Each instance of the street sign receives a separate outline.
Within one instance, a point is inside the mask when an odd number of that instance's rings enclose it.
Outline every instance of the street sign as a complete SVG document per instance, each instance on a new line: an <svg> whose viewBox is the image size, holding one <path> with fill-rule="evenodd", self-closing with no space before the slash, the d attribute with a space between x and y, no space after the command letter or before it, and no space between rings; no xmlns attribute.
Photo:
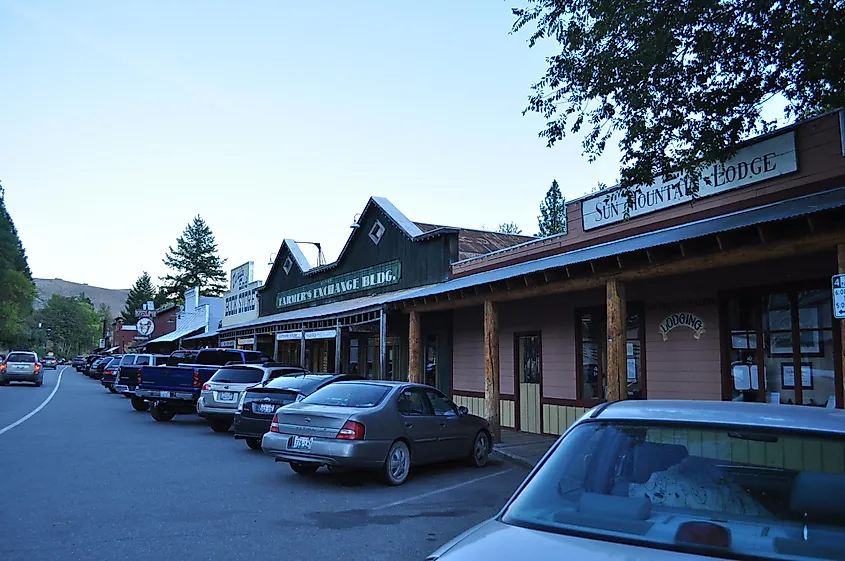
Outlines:
<svg viewBox="0 0 845 561"><path fill-rule="evenodd" d="M845 274L840 274L832 277L832 287L833 307L834 317L837 319L845 319Z"/></svg>

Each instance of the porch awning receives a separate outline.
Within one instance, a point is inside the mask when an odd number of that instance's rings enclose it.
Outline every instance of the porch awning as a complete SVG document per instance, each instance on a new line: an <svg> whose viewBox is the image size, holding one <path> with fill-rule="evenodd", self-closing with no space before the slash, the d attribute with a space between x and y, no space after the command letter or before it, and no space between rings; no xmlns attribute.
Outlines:
<svg viewBox="0 0 845 561"><path fill-rule="evenodd" d="M202 333L188 337L184 337L184 340L193 340L204 339L218 336L220 332L219 330L216 330L208 332Z"/></svg>
<svg viewBox="0 0 845 561"><path fill-rule="evenodd" d="M560 254L457 278L435 285L417 289L393 296L386 302L396 302L436 295L530 274L636 251L707 235L795 217L845 206L845 186L830 190L756 207L604 243Z"/></svg>

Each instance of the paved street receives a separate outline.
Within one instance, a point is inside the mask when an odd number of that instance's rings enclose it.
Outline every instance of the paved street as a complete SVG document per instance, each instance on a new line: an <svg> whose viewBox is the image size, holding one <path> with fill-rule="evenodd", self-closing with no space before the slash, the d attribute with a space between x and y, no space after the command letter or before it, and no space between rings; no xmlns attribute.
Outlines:
<svg viewBox="0 0 845 561"><path fill-rule="evenodd" d="M227 435L215 434L197 417L178 417L171 423L155 423L147 413L134 412L127 399L110 393L69 366L46 372L44 387L20 386L0 387L0 559L7 561L138 559L180 560L235 559L350 560L420 560L450 538L496 512L526 474L525 470L496 460L480 470L458 464L417 470L402 488L386 488L369 475L333 475L322 470L312 478L299 477L288 468ZM14 428L5 429L38 407L54 391L60 372L62 381L52 400L38 412Z"/></svg>

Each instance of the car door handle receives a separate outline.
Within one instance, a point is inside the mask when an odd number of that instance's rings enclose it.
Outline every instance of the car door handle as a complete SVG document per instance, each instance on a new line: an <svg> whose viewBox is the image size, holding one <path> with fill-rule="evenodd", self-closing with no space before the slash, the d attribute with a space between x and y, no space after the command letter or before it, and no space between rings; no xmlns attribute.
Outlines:
<svg viewBox="0 0 845 561"><path fill-rule="evenodd" d="M446 422L441 422L440 425L441 428L445 428L447 424Z"/></svg>
<svg viewBox="0 0 845 561"><path fill-rule="evenodd" d="M410 428L412 428L413 424L413 423L406 422L405 425L405 427Z"/></svg>

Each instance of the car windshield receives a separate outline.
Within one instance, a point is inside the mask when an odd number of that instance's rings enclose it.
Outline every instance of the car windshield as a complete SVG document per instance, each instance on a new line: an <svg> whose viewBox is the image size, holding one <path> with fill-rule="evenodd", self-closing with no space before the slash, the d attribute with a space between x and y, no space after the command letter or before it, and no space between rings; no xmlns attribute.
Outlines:
<svg viewBox="0 0 845 561"><path fill-rule="evenodd" d="M35 362L35 355L31 353L26 353L14 352L9 354L6 360L8 362L33 363Z"/></svg>
<svg viewBox="0 0 845 561"><path fill-rule="evenodd" d="M574 427L501 517L504 523L566 534L735 558L739 554L774 559L815 559L840 558L845 531L845 439L811 432L762 431L752 428L713 427L708 425L589 422Z"/></svg>
<svg viewBox="0 0 845 561"><path fill-rule="evenodd" d="M301 403L319 405L349 407L373 407L379 404L391 388L381 385L375 384L333 383L323 387L304 399Z"/></svg>
<svg viewBox="0 0 845 561"><path fill-rule="evenodd" d="M261 382L264 374L263 370L259 368L224 368L217 371L209 381L223 383L256 383Z"/></svg>

